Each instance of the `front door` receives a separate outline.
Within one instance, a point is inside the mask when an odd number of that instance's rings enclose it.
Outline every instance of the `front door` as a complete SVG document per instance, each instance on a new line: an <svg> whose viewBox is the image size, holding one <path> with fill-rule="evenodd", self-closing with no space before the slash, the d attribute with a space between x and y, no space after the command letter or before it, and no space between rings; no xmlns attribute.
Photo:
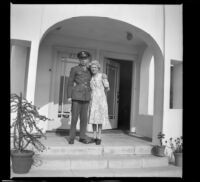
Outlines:
<svg viewBox="0 0 200 182"><path fill-rule="evenodd" d="M107 74L109 83L110 85L110 90L107 94L108 109L109 119L110 122L102 128L105 129L114 129L118 127L118 111L119 97L118 99L119 93L119 80L120 68L120 64L111 60L108 58L104 58L104 72Z"/></svg>
<svg viewBox="0 0 200 182"><path fill-rule="evenodd" d="M56 54L56 58L53 70L52 85L52 90L51 88L52 94L51 99L52 101L49 110L49 117L53 119L54 120L49 123L49 130L56 129L68 129L70 128L71 116L71 103L67 101L67 85L70 72L71 68L79 64L79 60L76 58L76 54L72 54L65 52L57 52ZM77 125L78 129L79 127L79 122Z"/></svg>

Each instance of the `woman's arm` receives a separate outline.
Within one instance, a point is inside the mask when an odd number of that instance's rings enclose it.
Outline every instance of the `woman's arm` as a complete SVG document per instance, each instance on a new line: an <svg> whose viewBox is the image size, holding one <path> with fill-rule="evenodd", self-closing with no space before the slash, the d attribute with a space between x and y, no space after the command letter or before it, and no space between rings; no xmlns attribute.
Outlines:
<svg viewBox="0 0 200 182"><path fill-rule="evenodd" d="M108 91L110 90L108 79L107 75L103 73L102 74L102 80L105 90Z"/></svg>

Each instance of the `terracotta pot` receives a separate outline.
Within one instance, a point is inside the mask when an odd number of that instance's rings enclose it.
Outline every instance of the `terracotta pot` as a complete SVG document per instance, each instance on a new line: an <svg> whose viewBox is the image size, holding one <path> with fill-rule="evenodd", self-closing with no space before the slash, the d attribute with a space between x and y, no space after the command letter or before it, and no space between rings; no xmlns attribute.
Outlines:
<svg viewBox="0 0 200 182"><path fill-rule="evenodd" d="M165 150L165 146L155 146L153 154L160 157L164 157L165 156L164 152Z"/></svg>
<svg viewBox="0 0 200 182"><path fill-rule="evenodd" d="M26 150L22 152L12 150L11 152L12 168L14 173L22 174L24 173L28 173L33 163L33 158L34 152L29 150Z"/></svg>
<svg viewBox="0 0 200 182"><path fill-rule="evenodd" d="M175 161L175 165L178 166L182 166L182 153L174 153Z"/></svg>

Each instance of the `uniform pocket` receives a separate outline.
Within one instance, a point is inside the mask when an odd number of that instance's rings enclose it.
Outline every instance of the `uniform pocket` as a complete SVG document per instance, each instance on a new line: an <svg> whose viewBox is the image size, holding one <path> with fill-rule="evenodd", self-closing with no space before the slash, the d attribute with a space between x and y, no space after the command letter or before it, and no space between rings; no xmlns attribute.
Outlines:
<svg viewBox="0 0 200 182"><path fill-rule="evenodd" d="M75 90L78 92L82 92L83 90L82 86L80 85L76 85Z"/></svg>

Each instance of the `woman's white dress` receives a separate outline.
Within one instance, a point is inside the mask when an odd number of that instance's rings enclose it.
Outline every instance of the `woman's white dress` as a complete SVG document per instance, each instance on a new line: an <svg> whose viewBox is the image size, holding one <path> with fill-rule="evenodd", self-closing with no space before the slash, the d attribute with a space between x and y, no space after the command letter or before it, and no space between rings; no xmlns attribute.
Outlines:
<svg viewBox="0 0 200 182"><path fill-rule="evenodd" d="M109 82L108 84L107 76L103 73L97 73L96 75L92 76L92 78L90 82L91 89L92 89L90 105L89 110L89 123L92 124L102 124L104 125L109 122L108 115L108 108L107 99L106 97L104 85L107 87L109 87Z"/></svg>

